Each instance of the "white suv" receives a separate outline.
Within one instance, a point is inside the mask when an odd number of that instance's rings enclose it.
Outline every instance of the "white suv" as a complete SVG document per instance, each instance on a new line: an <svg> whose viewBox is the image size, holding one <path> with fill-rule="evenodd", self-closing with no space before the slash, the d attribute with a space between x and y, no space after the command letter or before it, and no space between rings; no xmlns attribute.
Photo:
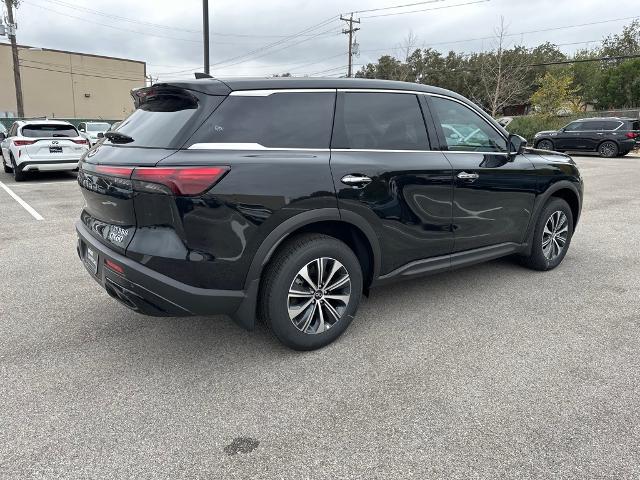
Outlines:
<svg viewBox="0 0 640 480"><path fill-rule="evenodd" d="M89 145L92 146L112 127L110 123L104 122L83 122L78 125L78 129L81 135L89 141ZM103 135L100 136L101 132Z"/></svg>
<svg viewBox="0 0 640 480"><path fill-rule="evenodd" d="M52 120L15 121L6 135L0 133L1 148L4 171L8 173L13 172L16 181L25 180L27 173L33 171L60 171L77 169L80 158L89 148L88 140L80 136L75 127L68 122Z"/></svg>

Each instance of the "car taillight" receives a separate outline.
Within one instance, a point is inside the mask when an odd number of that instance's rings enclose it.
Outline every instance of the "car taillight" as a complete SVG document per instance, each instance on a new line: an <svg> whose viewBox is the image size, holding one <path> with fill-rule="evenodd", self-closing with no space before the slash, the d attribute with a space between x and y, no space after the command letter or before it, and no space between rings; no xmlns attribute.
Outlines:
<svg viewBox="0 0 640 480"><path fill-rule="evenodd" d="M129 179L131 175L134 170L134 167L123 167L109 166L99 165L95 167L95 173L100 174L117 177Z"/></svg>
<svg viewBox="0 0 640 480"><path fill-rule="evenodd" d="M639 134L632 132L628 132L625 134L627 138L633 139L639 136Z"/></svg>
<svg viewBox="0 0 640 480"><path fill-rule="evenodd" d="M135 168L131 177L134 182L134 189L143 189L149 191L160 193L172 193L176 195L191 196L200 195L212 187L229 171L229 167L223 166L207 167L149 167ZM167 188L170 192L164 192L157 190L156 184Z"/></svg>
<svg viewBox="0 0 640 480"><path fill-rule="evenodd" d="M81 144L85 145L89 143L88 142L86 139L72 139L73 142L77 144Z"/></svg>
<svg viewBox="0 0 640 480"><path fill-rule="evenodd" d="M215 185L229 170L228 166L152 167L128 167L97 165L91 169L97 174L132 180L134 190L156 193L171 194L185 196L195 196L203 193Z"/></svg>
<svg viewBox="0 0 640 480"><path fill-rule="evenodd" d="M35 143L35 140L14 140L14 145L17 146L22 146L31 145Z"/></svg>

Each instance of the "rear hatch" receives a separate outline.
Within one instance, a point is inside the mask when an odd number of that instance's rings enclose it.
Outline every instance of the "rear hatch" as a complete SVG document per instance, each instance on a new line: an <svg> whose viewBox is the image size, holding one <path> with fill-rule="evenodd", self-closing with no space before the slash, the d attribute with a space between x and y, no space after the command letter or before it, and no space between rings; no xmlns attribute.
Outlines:
<svg viewBox="0 0 640 480"><path fill-rule="evenodd" d="M177 152L225 97L210 95L169 85L157 85L132 92L137 109L113 131L106 134L105 139L90 150L81 163L78 178L86 204L80 219L96 238L120 253L125 253L141 222L136 213L136 204L145 206L143 210L151 208L166 211L166 198L175 192L162 183L162 179L152 179L154 173L163 173L162 169L155 169L157 163Z"/></svg>
<svg viewBox="0 0 640 480"><path fill-rule="evenodd" d="M22 127L21 135L32 140L22 140L25 144L25 150L28 156L34 160L77 160L86 148L87 141L80 137L74 126L61 124L29 124Z"/></svg>

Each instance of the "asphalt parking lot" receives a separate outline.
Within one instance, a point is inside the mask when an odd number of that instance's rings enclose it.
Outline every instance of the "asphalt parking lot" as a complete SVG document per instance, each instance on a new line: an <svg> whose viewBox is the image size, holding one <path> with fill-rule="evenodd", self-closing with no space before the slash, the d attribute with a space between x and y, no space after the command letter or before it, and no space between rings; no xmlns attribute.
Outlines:
<svg viewBox="0 0 640 480"><path fill-rule="evenodd" d="M17 185L9 174L0 173L0 180L44 218L39 221L0 188L0 478L368 478L639 478L640 466L640 158L575 157L585 178L586 198L582 219L564 263L551 273L531 272L507 259L375 290L344 337L320 351L296 354L277 343L263 327L248 333L224 318L160 319L140 316L117 304L92 280L76 257L74 224L83 202L73 174L51 174Z"/></svg>

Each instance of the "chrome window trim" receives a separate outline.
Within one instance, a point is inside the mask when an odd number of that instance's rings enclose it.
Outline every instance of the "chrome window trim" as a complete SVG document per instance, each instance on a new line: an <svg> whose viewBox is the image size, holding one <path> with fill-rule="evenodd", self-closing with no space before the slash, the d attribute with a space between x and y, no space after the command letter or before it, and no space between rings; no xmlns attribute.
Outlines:
<svg viewBox="0 0 640 480"><path fill-rule="evenodd" d="M511 154L509 152L493 151L475 151L447 150L440 151L446 154L452 153L453 154L473 154L494 155L507 155Z"/></svg>
<svg viewBox="0 0 640 480"><path fill-rule="evenodd" d="M354 149L336 148L332 148L331 151L334 152L360 152L383 153L443 153L443 150L414 150L392 149Z"/></svg>
<svg viewBox="0 0 640 480"><path fill-rule="evenodd" d="M229 96L254 97L264 97L269 96L273 94L280 93L336 93L336 89L328 89L324 88L312 89L293 89L268 89L246 90L235 90L229 93Z"/></svg>
<svg viewBox="0 0 640 480"><path fill-rule="evenodd" d="M193 144L186 149L191 150L251 150L274 151L299 151L322 152L329 152L330 148L304 148L282 147L267 147L257 143L230 143L202 142Z"/></svg>

